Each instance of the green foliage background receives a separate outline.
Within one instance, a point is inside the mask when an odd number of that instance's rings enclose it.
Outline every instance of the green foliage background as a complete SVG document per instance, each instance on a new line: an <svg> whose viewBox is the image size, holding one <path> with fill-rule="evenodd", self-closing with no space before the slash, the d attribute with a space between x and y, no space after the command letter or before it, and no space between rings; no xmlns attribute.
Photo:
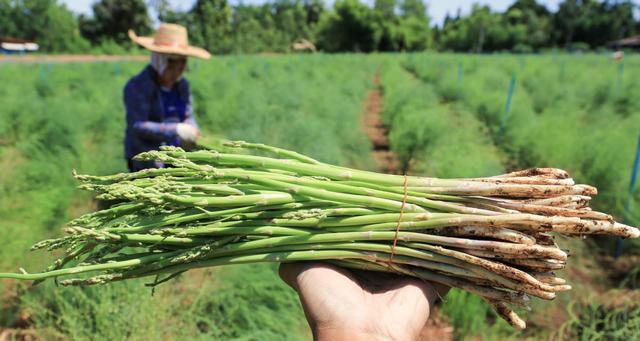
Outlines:
<svg viewBox="0 0 640 341"><path fill-rule="evenodd" d="M218 57L208 61L190 61L188 75L196 101L196 115L206 135L263 142L297 150L323 161L373 170L369 142L360 127L363 103L377 73L383 98L383 119L390 127L391 146L411 173L447 177L483 176L534 165L560 167L569 170L578 181L597 185L602 192L593 205L616 215L621 220L640 123L637 98L640 58L626 58L622 67L604 55L480 56L441 54L319 55ZM43 253L27 253L30 244L60 233L64 222L97 207L91 196L76 190L70 172L74 168L83 173L107 174L126 170L122 155L124 126L122 89L126 81L145 66L138 62L70 64L0 64L0 87L0 174L0 270L15 271L19 265L31 271L42 269L52 257ZM278 279L275 265L248 265L189 272L173 282L160 286L153 297L142 280L91 288L57 288L52 281L33 288L10 281L0 281L0 326L14 326L23 312L30 316L35 334L45 339L208 339L273 340L310 338L296 295ZM525 334L517 334L494 316L480 300L455 289L446 297L443 311L455 328L457 337L478 336L489 339L559 336L552 329L563 324L561 338L606 336L618 340L638 332L638 310L620 308L614 311L603 307L606 296L590 296L594 289L575 273L588 273L590 280L606 288L618 286L595 261L594 252L611 252L610 241L588 242L560 239L560 243L574 251L566 276L576 289L552 302L535 302L534 311L524 313L531 326ZM501 129L509 81L515 74L516 84L511 110ZM628 220L638 226L637 191ZM637 290L637 276L628 278L624 287ZM638 243L626 242L626 253L638 253ZM548 321L547 311L559 313L555 321Z"/></svg>
<svg viewBox="0 0 640 341"><path fill-rule="evenodd" d="M178 23L188 27L192 43L206 48L215 54L230 54L268 52L290 52L294 42L304 38L325 52L420 51L433 50L483 53L501 51L521 53L539 52L548 49L562 49L577 51L604 48L614 41L637 34L639 24L633 16L634 1L565 0L559 3L556 12L551 11L536 0L516 0L503 12L496 12L486 5L474 4L468 15L447 15L443 23L434 24L429 18L428 3L423 0L375 0L372 4L359 0L340 0L329 3L322 0L275 0L257 4L236 3L225 0L198 0L190 3L191 7L179 11L171 8L167 0L98 0L93 3L91 15L82 14L76 17L58 0L34 0L26 1L0 0L0 37L7 36L37 41L45 52L63 52L122 53L133 47L127 36L127 31L132 28L140 35L150 34L153 21Z"/></svg>

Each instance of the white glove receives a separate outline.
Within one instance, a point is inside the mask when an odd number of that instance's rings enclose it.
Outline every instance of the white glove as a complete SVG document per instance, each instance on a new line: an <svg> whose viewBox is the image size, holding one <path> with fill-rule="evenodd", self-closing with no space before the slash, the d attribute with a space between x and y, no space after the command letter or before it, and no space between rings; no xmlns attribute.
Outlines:
<svg viewBox="0 0 640 341"><path fill-rule="evenodd" d="M180 139L181 140L185 142L195 142L199 135L199 132L197 128L189 124L183 123L178 123L176 129L177 134Z"/></svg>

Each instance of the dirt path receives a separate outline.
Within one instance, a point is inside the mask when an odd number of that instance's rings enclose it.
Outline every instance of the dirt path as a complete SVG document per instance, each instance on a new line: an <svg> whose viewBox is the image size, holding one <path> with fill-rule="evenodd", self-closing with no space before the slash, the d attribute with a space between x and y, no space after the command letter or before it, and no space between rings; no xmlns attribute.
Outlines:
<svg viewBox="0 0 640 341"><path fill-rule="evenodd" d="M418 338L418 341L449 341L453 340L453 336L454 328L446 320L442 318L440 314L439 309L436 308L431 314L431 315Z"/></svg>
<svg viewBox="0 0 640 341"><path fill-rule="evenodd" d="M383 97L380 86L380 75L376 74L373 80L374 88L368 92L364 106L363 125L363 129L369 138L373 146L373 156L377 166L378 171L389 174L402 174L403 170L401 164L394 152L390 149L390 145L388 137L389 129L383 122L381 117L383 101ZM443 341L448 341L453 340L453 327L440 315L438 307L432 313L421 333L419 337L419 341L428 341L432 340Z"/></svg>
<svg viewBox="0 0 640 341"><path fill-rule="evenodd" d="M38 340L36 333L32 330L19 329L5 328L4 329L0 327L0 341L4 341L17 340L25 341Z"/></svg>
<svg viewBox="0 0 640 341"><path fill-rule="evenodd" d="M134 61L146 61L150 58L145 55L0 55L0 63L28 63L26 64L35 63L63 63L96 62L111 62Z"/></svg>
<svg viewBox="0 0 640 341"><path fill-rule="evenodd" d="M383 122L381 117L382 105L382 95L380 87L380 78L378 73L373 78L374 89L369 91L365 104L365 112L363 116L363 128L370 140L373 146L373 155L378 171L389 174L399 174L403 171L398 159L391 149L388 137L388 128Z"/></svg>

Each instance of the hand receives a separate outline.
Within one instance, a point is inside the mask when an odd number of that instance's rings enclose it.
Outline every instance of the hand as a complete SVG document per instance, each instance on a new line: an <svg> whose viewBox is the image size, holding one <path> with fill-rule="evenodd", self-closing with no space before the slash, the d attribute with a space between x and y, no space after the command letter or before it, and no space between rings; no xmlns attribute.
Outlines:
<svg viewBox="0 0 640 341"><path fill-rule="evenodd" d="M178 123L176 129L177 134L181 141L187 142L191 142L192 143L196 141L200 134L198 129L195 127L189 124L183 123Z"/></svg>
<svg viewBox="0 0 640 341"><path fill-rule="evenodd" d="M349 271L326 263L309 262L299 263L282 263L279 272L282 279L297 291L315 340L414 340L418 337L428 318L435 301L448 290L446 287L429 283L416 279L381 273Z"/></svg>

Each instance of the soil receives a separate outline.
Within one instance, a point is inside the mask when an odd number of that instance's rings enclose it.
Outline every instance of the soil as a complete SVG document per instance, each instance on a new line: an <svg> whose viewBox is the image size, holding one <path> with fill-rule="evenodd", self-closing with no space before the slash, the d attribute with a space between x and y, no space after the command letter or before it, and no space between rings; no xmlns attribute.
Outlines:
<svg viewBox="0 0 640 341"><path fill-rule="evenodd" d="M0 325L0 341L17 340L36 340L36 333L32 328L33 322L32 315L29 311L23 310L15 313L15 317L8 327ZM13 295L16 289L9 287L7 291L0 301L2 303L6 306L0 306L0 314L13 313L11 312L10 303L17 298Z"/></svg>
<svg viewBox="0 0 640 341"><path fill-rule="evenodd" d="M388 137L389 129L384 123L381 117L383 98L380 86L379 74L375 74L373 81L374 88L368 92L364 107L364 113L362 122L364 131L372 143L373 155L378 171L389 174L401 174L403 170L399 161L394 152L390 149L390 145Z"/></svg>
<svg viewBox="0 0 640 341"><path fill-rule="evenodd" d="M418 341L449 341L454 339L454 329L440 314L438 309L435 309L426 324L418 338Z"/></svg>
<svg viewBox="0 0 640 341"><path fill-rule="evenodd" d="M608 271L608 275L610 279L617 283L621 282L631 273L637 268L640 267L640 255L622 255L616 259L608 255L601 257L600 261Z"/></svg>
<svg viewBox="0 0 640 341"><path fill-rule="evenodd" d="M364 113L362 121L363 129L372 144L372 152L376 165L378 171L389 174L402 174L408 170L402 168L401 164L394 152L390 149L390 145L388 137L389 127L384 124L381 115L383 104L383 96L380 85L380 77L377 73L373 79L374 88L367 93L366 99L364 105ZM433 340L444 341L453 340L453 333L454 329L441 315L438 308L436 307L423 329L418 340L423 341Z"/></svg>
<svg viewBox="0 0 640 341"><path fill-rule="evenodd" d="M7 328L0 328L0 341L18 340L22 341L26 341L37 340L36 333L32 330L19 329Z"/></svg>
<svg viewBox="0 0 640 341"><path fill-rule="evenodd" d="M193 304L193 300L197 293L202 287L205 281L210 281L216 278L210 273L219 270L215 268L211 269L202 268L200 269L192 269L176 280L174 289L182 298L180 303L182 307L187 308Z"/></svg>

